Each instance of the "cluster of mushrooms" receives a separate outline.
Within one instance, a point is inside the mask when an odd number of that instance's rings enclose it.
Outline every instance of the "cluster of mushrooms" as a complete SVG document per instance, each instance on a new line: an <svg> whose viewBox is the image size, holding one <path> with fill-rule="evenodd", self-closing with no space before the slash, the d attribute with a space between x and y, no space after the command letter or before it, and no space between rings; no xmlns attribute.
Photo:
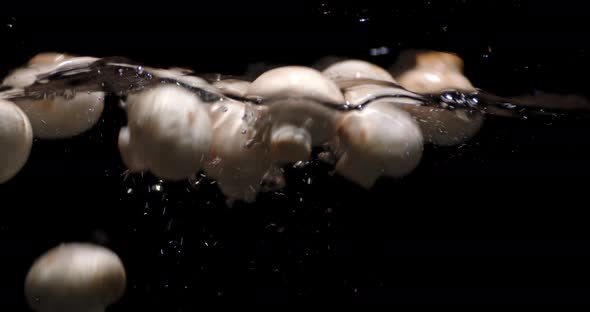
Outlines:
<svg viewBox="0 0 590 312"><path fill-rule="evenodd" d="M402 55L390 71L361 60L348 60L336 62L322 69L294 66L279 67L267 71L252 81L233 79L206 80L179 69L157 69L125 64L108 63L120 70L132 68L141 81L158 78L161 82L127 92L121 106L127 112L128 124L119 131L118 146L123 162L131 172L149 172L164 180L188 179L201 170L214 179L229 200L254 201L265 180L281 175L280 166L310 159L314 148L320 148L333 155L336 173L366 188L370 188L380 176L399 177L407 175L420 163L425 143L447 146L462 143L474 135L482 125L483 116L481 112L420 105L424 94L434 94L451 88L468 92L476 90L462 73L463 61L454 54L429 51ZM63 139L78 135L92 128L99 120L104 107L106 91L95 87L82 92L73 88L48 96L23 96L29 88L45 84L57 73L82 73L101 59L44 52L32 58L26 66L13 71L4 80L0 89L0 185L14 177L25 164L31 151L33 137L44 139ZM55 247L35 261L26 278L25 292L30 306L36 311L102 311L122 296L126 284L125 270L119 257L108 249L90 244L70 243Z"/></svg>
<svg viewBox="0 0 590 312"><path fill-rule="evenodd" d="M189 178L201 170L215 180L229 200L254 201L265 179L276 178L282 165L309 160L315 147L333 155L336 173L366 188L370 188L380 176L399 177L407 175L419 164L425 143L448 146L462 143L474 135L482 125L483 113L469 110L449 110L442 107L422 106L421 94L431 94L451 89L468 92L476 90L462 73L463 61L452 53L426 51L402 55L390 71L361 60L347 60L334 63L321 70L299 66L286 66L268 70L252 81L233 79L206 80L179 69L155 69L119 63L121 70L132 67L144 77L157 77L163 82L128 92L122 106L127 112L128 124L120 130L118 146L123 162L131 172L149 172L164 180L180 180ZM16 175L26 162L31 149L33 136L43 139L63 139L83 133L98 122L104 107L105 91L97 87L80 93L75 87L52 96L15 96L10 94L47 83L48 73L64 72L87 68L101 59L44 52L32 58L27 65L12 72L4 80L0 97L0 184ZM203 93L217 95L206 98Z"/></svg>

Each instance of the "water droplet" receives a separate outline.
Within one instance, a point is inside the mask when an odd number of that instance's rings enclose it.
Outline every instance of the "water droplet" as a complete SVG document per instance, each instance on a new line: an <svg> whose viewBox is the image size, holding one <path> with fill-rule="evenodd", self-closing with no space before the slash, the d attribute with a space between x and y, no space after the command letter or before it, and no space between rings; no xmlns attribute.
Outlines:
<svg viewBox="0 0 590 312"><path fill-rule="evenodd" d="M123 68L119 68L118 71L119 76L123 76Z"/></svg>
<svg viewBox="0 0 590 312"><path fill-rule="evenodd" d="M318 7L319 12L323 15L327 15L331 14L331 11L328 4L328 3L323 2L325 3L321 3L319 9Z"/></svg>
<svg viewBox="0 0 590 312"><path fill-rule="evenodd" d="M242 134L246 134L247 132L247 130L245 129L243 129L239 132Z"/></svg>
<svg viewBox="0 0 590 312"><path fill-rule="evenodd" d="M137 69L138 74L142 74L143 72L143 67L142 66L138 66Z"/></svg>
<svg viewBox="0 0 590 312"><path fill-rule="evenodd" d="M152 185L151 190L157 192L161 192L163 188L161 184L157 183L159 184L156 184Z"/></svg>
<svg viewBox="0 0 590 312"><path fill-rule="evenodd" d="M293 166L294 169L302 169L308 165L310 163L307 161L300 161L296 162Z"/></svg>
<svg viewBox="0 0 590 312"><path fill-rule="evenodd" d="M222 112L227 112L228 111L228 107L227 106L223 106L222 108Z"/></svg>
<svg viewBox="0 0 590 312"><path fill-rule="evenodd" d="M376 56L389 54L390 51L388 47L383 46L381 47L375 48L371 48L370 51L370 55L372 56Z"/></svg>
<svg viewBox="0 0 590 312"><path fill-rule="evenodd" d="M65 91L64 89L63 95L66 100L70 100L74 98L76 94L75 90L71 89L66 89Z"/></svg>

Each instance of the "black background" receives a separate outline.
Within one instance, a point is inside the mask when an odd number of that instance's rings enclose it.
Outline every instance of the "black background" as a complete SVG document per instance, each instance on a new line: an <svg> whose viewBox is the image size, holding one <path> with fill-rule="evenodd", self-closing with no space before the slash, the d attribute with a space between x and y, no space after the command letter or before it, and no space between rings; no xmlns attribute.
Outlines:
<svg viewBox="0 0 590 312"><path fill-rule="evenodd" d="M128 289L123 299L109 310L193 311L209 303L503 303L588 302L590 271L589 233L586 219L590 150L588 121L581 117L512 119L489 116L479 135L464 145L448 148L426 147L422 163L413 174L403 180L383 179L368 192L333 174L329 165L314 162L301 169L287 169L287 188L280 193L262 194L255 204L227 207L216 186L204 178L199 184L159 182L149 175L124 177L116 145L116 134L125 121L115 99L110 97L102 120L94 129L76 138L60 141L36 140L28 164L17 177L0 187L0 310L27 311L23 293L24 276L35 257L63 241L90 241L108 246L122 257L128 272ZM45 50L96 56L123 56L154 66L183 66L205 73L243 74L252 63L312 65L326 55L365 59L388 68L401 50L419 48L454 51L465 60L466 74L477 87L501 95L529 94L537 90L588 96L588 54L587 15L581 5L564 1L547 4L530 1L431 1L389 1L385 3L324 1L304 4L204 3L161 3L128 8L93 4L74 12L47 13L38 7L27 15L7 15L0 20L0 76L26 62L30 57ZM372 57L371 48L387 47L390 53ZM164 191L154 190L159 183Z"/></svg>

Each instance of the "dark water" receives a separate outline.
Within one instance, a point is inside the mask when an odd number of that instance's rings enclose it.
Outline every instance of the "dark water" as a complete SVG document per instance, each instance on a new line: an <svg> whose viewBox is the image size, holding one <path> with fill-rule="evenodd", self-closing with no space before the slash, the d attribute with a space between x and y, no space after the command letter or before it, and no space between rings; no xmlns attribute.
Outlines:
<svg viewBox="0 0 590 312"><path fill-rule="evenodd" d="M402 180L384 179L367 192L333 174L329 165L318 162L287 170L287 187L279 193L262 194L254 205L238 204L230 209L212 181L162 183L147 174L126 176L116 146L118 130L126 122L115 98L109 98L101 123L85 135L62 141L36 140L28 164L16 178L0 187L1 304L13 311L27 311L22 284L30 264L41 253L63 241L91 241L108 246L122 257L129 275L126 296L109 310L192 311L212 302L269 303L315 302L358 303L587 302L590 291L590 237L586 216L590 151L590 122L582 117L512 119L489 116L479 134L465 145L447 148L426 146L422 162L412 175ZM504 96L531 94L536 90L589 96L586 16L580 4L562 2L548 5L524 1L484 2L483 1L404 1L386 4L322 2L297 6L293 4L228 8L215 4L192 4L183 15L41 16L4 17L0 21L0 77L40 51L59 51L100 57L118 55L156 66L184 66L205 73L243 74L253 62L310 65L325 56L336 55L367 60L388 68L402 49L417 48L454 51L465 60L467 77L479 88Z"/></svg>

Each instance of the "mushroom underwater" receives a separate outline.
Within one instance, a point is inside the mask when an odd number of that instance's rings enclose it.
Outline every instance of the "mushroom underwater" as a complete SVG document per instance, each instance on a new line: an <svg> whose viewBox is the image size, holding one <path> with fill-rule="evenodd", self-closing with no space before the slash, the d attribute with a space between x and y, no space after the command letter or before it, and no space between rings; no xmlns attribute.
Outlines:
<svg viewBox="0 0 590 312"><path fill-rule="evenodd" d="M282 165L310 159L313 149L321 148L335 160L335 172L365 188L370 188L381 175L396 178L406 176L419 164L425 143L443 146L459 145L473 137L481 127L486 114L519 117L535 114L558 114L573 110L588 110L588 101L583 98L547 94L531 97L502 98L475 88L463 74L463 62L456 54L436 51L409 51L401 55L389 71L362 60L337 61L324 68L287 66L271 69L251 81L242 78L216 75L212 78L194 76L192 70L151 68L120 57L99 58L74 56L60 53L42 53L35 56L24 66L13 71L4 79L0 92L3 125L20 122L22 126L1 127L0 142L4 151L0 177L1 184L8 181L24 166L29 154L32 136L42 139L62 139L78 135L93 127L99 120L104 107L105 95L115 95L121 97L121 106L127 113L128 125L120 129L118 145L123 162L131 172L149 172L162 179L172 181L187 179L202 171L215 180L230 203L237 199L252 203L265 182L280 180Z"/></svg>
<svg viewBox="0 0 590 312"><path fill-rule="evenodd" d="M590 106L585 98L549 94L504 98L476 89L463 74L463 61L454 53L431 51L413 51L400 55L397 63L388 70L362 60L337 61L321 68L290 66L272 68L257 77L237 77L218 75L197 76L192 70L154 68L119 57L100 58L75 56L58 53L42 53L32 58L28 64L11 72L3 81L0 91L0 183L8 183L26 164L34 137L49 140L67 139L83 133L96 125L103 111L106 96L117 96L127 116L127 124L119 130L118 147L121 158L129 172L149 172L162 180L173 181L189 179L200 173L214 179L230 205L234 201L255 202L258 192L281 188L282 167L311 159L318 148L325 154L322 159L334 163L335 173L368 190L381 177L401 178L411 173L421 161L425 144L450 146L462 144L478 133L487 114L513 118L541 115L558 115L573 111L586 112ZM107 299L93 304L100 310L118 298L125 283L125 273L117 256L106 250L87 245L64 245L48 252L63 258L64 263L54 263L51 269L42 256L31 269L27 282L27 297L31 306L64 304L67 309L79 310L85 303L62 300L62 288L55 289L55 293L39 294L35 288L48 289L43 283L54 280L37 280L38 272L57 274L64 268L72 268L82 276L92 282L86 267L100 260L110 270L117 292ZM55 287L68 287L67 281L56 278L61 284ZM76 300L87 300L82 292Z"/></svg>

